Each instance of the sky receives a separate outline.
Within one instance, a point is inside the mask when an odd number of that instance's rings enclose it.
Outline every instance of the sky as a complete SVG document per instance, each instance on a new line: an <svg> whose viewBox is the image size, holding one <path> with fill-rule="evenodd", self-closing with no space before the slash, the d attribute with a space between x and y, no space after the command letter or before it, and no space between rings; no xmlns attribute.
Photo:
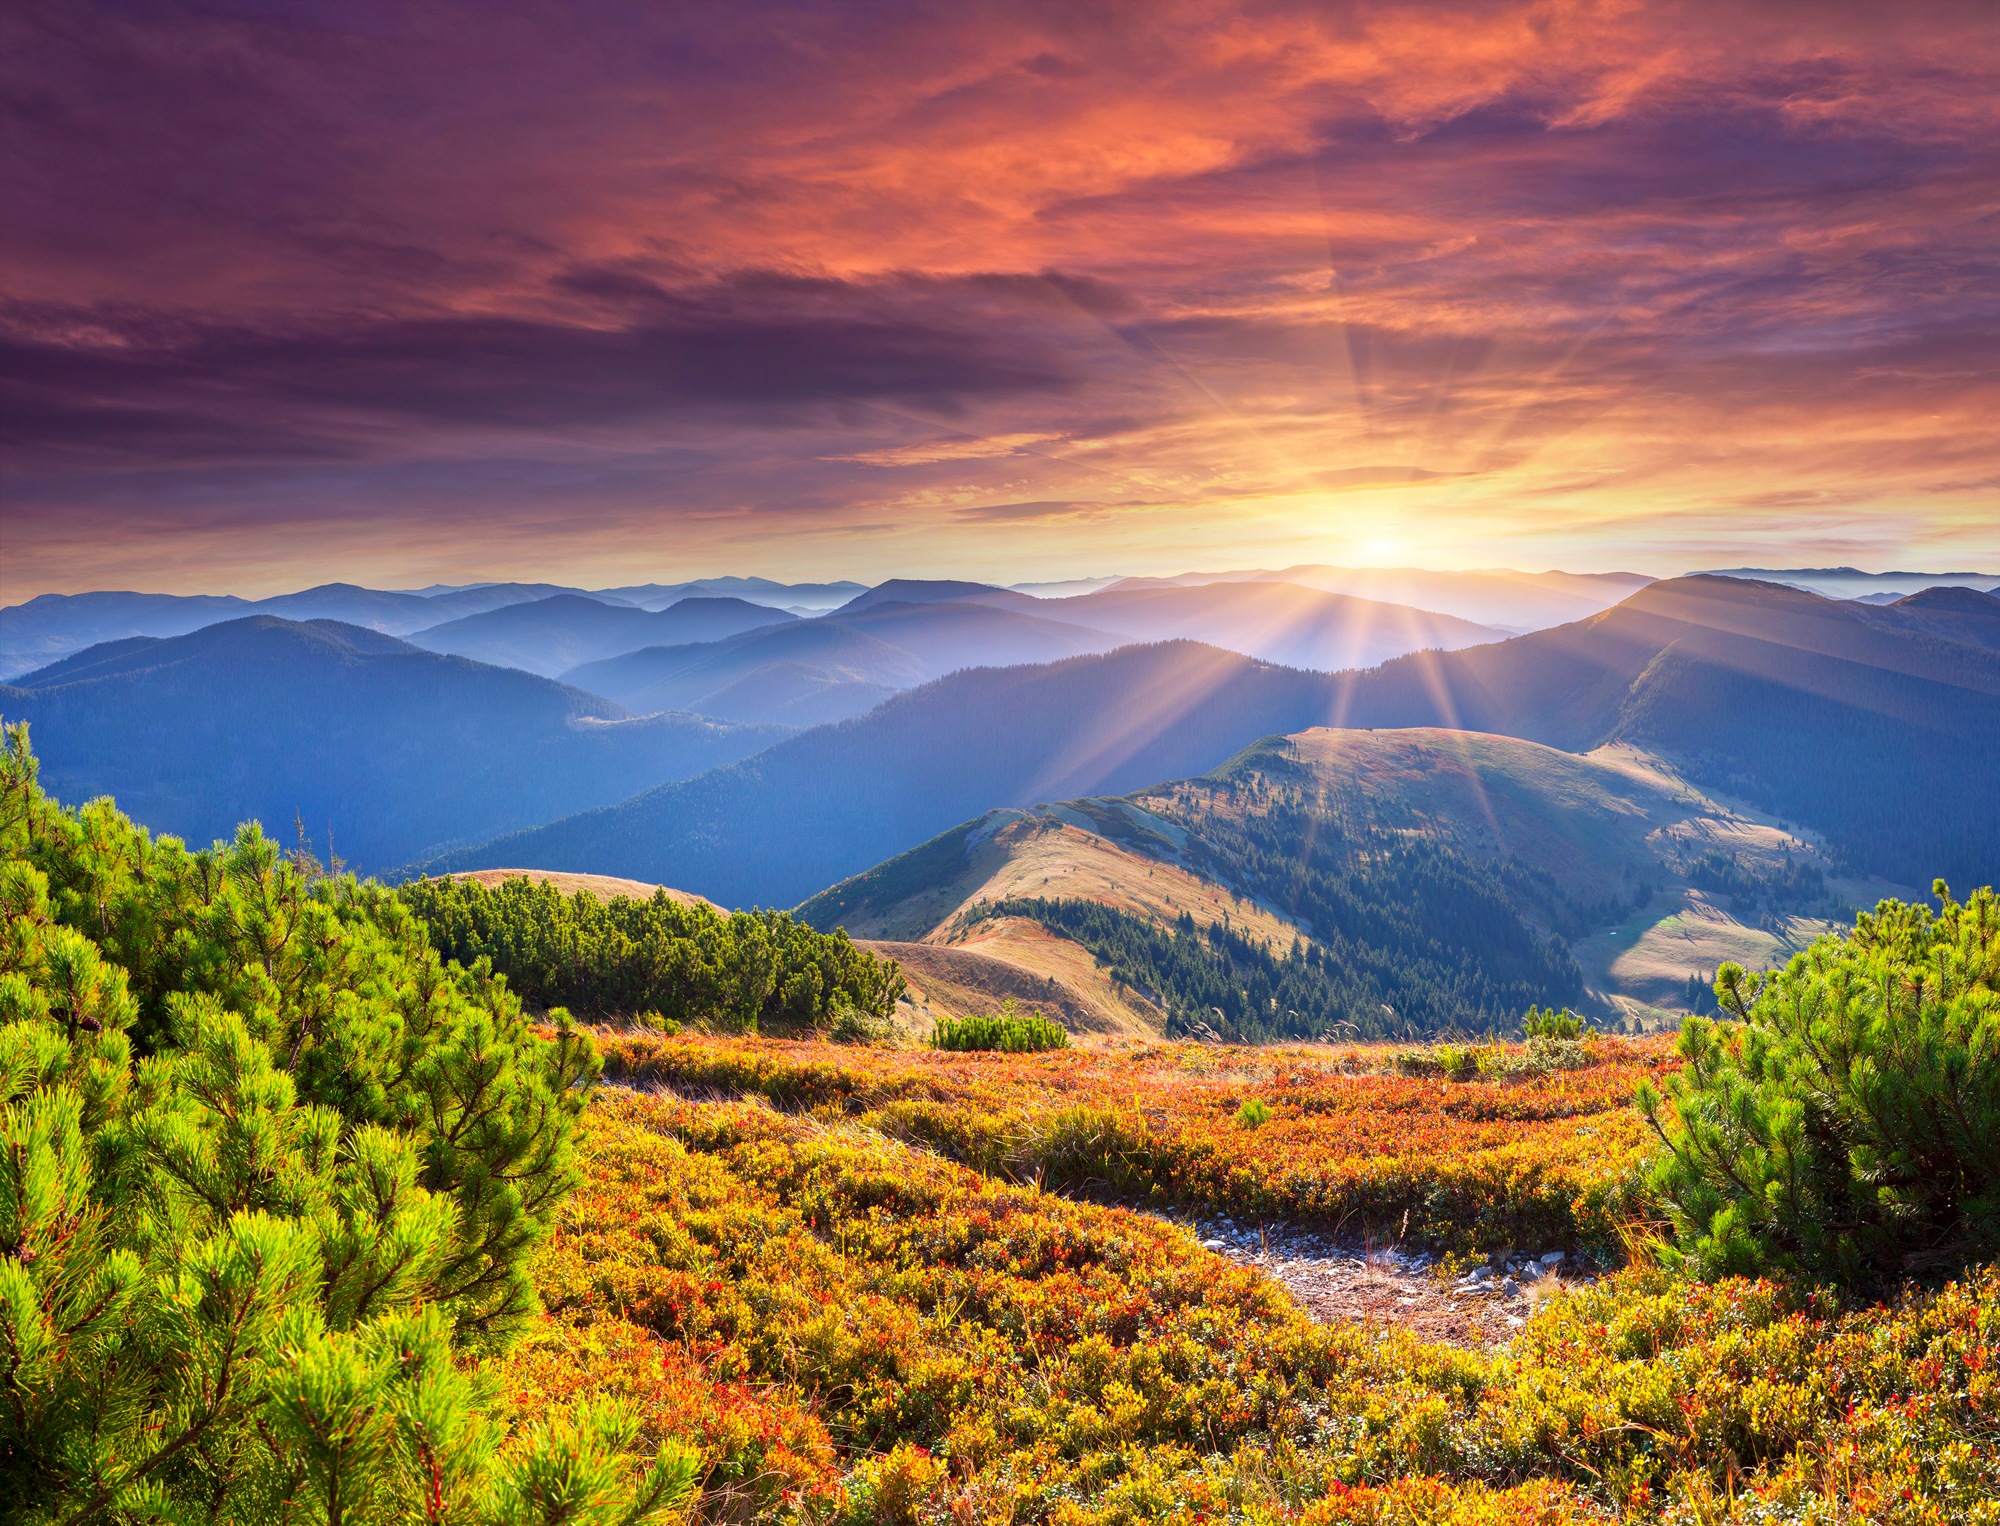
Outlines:
<svg viewBox="0 0 2000 1526"><path fill-rule="evenodd" d="M2000 15L1991 0L1526 0L1239 5L1225 0L617 3L22 2L0 9L0 601L96 587L265 593L338 578L388 587L508 577L603 585L736 573L802 580L948 575L1006 581L1300 563L1674 572L1724 565L2000 570Z"/></svg>

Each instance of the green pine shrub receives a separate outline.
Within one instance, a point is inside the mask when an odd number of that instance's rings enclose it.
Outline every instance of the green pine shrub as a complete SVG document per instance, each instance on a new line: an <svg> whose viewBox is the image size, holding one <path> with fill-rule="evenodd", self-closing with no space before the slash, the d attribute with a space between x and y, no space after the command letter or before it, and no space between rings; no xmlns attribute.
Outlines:
<svg viewBox="0 0 2000 1526"><path fill-rule="evenodd" d="M1260 1099L1254 1097L1245 1100L1233 1114L1233 1121L1238 1128L1246 1130L1256 1130L1276 1115L1269 1105Z"/></svg>
<svg viewBox="0 0 2000 1526"><path fill-rule="evenodd" d="M43 795L24 726L0 748L0 1521L621 1522L640 1520L689 1493L695 1459L669 1447L643 1476L627 1458L635 1427L620 1409L589 1407L512 1437L485 1416L477 1358L504 1347L538 1308L526 1259L576 1178L570 1132L598 1069L591 1042L571 1028L540 1038L490 971L442 964L397 895L284 858L253 824L208 852L147 836L104 800L67 812Z"/></svg>
<svg viewBox="0 0 2000 1526"><path fill-rule="evenodd" d="M931 1040L932 1047L940 1050L967 1051L1036 1052L1069 1047L1069 1036L1062 1026L1035 1013L1020 1013L1010 999L999 1014L939 1020L935 1025Z"/></svg>
<svg viewBox="0 0 2000 1526"><path fill-rule="evenodd" d="M490 888L472 880L428 879L403 885L401 893L442 955L469 966L486 958L530 1008L565 1007L594 1022L652 1012L669 1022L703 1024L729 1031L802 1034L827 1027L842 1004L886 1021L905 987L898 965L855 948L843 931L822 934L782 912L721 912L708 905L679 902L661 891L644 900L620 896L604 902L584 891L566 896L551 883L520 877Z"/></svg>
<svg viewBox="0 0 2000 1526"><path fill-rule="evenodd" d="M1941 880L1935 887L1941 909L1884 901L1846 933L1821 939L1778 972L1758 978L1725 964L1715 982L1724 1021L1689 1016L1678 1041L1685 1069L1660 1093L1643 1087L1639 1103L1667 1148L1651 1179L1672 1220L1674 1254L1705 1276L1790 1268L1849 1291L1877 1290L1910 1277L1940 1276L2000 1255L2000 901L1989 887L1957 904Z"/></svg>
<svg viewBox="0 0 2000 1526"><path fill-rule="evenodd" d="M1587 1025L1579 1015L1569 1009L1541 1008L1532 1005L1523 1019L1524 1036L1531 1041L1538 1039L1559 1040L1579 1040L1585 1035Z"/></svg>

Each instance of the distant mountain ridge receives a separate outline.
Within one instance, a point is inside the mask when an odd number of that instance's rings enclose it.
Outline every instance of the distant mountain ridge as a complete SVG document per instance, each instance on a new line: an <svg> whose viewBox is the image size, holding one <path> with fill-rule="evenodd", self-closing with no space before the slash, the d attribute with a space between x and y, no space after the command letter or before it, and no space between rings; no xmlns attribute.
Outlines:
<svg viewBox="0 0 2000 1526"><path fill-rule="evenodd" d="M1782 584L1834 598L1856 598L1885 593L1901 597L1938 587L1971 587L1990 592L2000 584L2000 572L1936 572L1892 571L1872 573L1849 567L1779 569L1757 568L1716 569L1707 575Z"/></svg>
<svg viewBox="0 0 2000 1526"><path fill-rule="evenodd" d="M1284 582L1227 582L1187 587L1115 588L1059 601L1063 616L1137 640L1194 639L1293 667L1326 671L1368 667L1407 652L1432 648L1452 649L1504 640L1511 632L1423 609L1363 599Z"/></svg>
<svg viewBox="0 0 2000 1526"><path fill-rule="evenodd" d="M295 622L257 614L170 638L132 637L71 655L0 689L0 718L29 721L45 786L73 803L109 793L140 823L203 846L251 818L288 841L297 817L324 851L329 826L336 851L362 870L381 870L415 856L621 798L666 779L686 777L754 752L787 734L780 728L731 726L684 715L634 719L611 701L530 674L429 653L383 633L332 621Z"/></svg>
<svg viewBox="0 0 2000 1526"><path fill-rule="evenodd" d="M1113 590L1163 586L1194 586L1226 582L1287 583L1352 597L1428 611L1501 628L1509 635L1575 621L1612 606L1655 579L1639 573L1522 572L1511 568L1444 572L1415 568L1350 568L1316 564L1302 564L1280 569L1194 572L1166 578L1127 578L1113 585Z"/></svg>
<svg viewBox="0 0 2000 1526"><path fill-rule="evenodd" d="M798 621L790 612L726 596L690 596L656 611L605 603L595 596L563 594L477 613L411 633L408 640L422 648L554 677L579 665L644 647L712 640Z"/></svg>
<svg viewBox="0 0 2000 1526"><path fill-rule="evenodd" d="M1109 650L1133 642L1191 639L1293 667L1332 668L1367 665L1407 651L1503 639L1498 631L1441 616L1285 585L1159 588L1044 600L978 583L893 580L832 612L787 631L756 631L706 645L643 649L563 671L563 680L610 695L638 711L669 707L730 719L809 724L858 717L895 692L963 668L1014 666Z"/></svg>
<svg viewBox="0 0 2000 1526"><path fill-rule="evenodd" d="M928 675L915 655L847 624L821 619L756 631L719 641L643 649L582 665L562 675L563 681L611 696L637 713L676 709L731 719L784 721L813 726L864 714L896 692L921 684Z"/></svg>
<svg viewBox="0 0 2000 1526"><path fill-rule="evenodd" d="M100 642L134 636L172 637L224 620L256 613L300 621L326 618L400 636L509 605L561 595L585 596L607 605L658 608L693 595L720 595L773 607L793 592L820 609L845 600L860 584L782 585L762 579L722 578L677 585L650 585L594 592L554 584L502 582L440 587L419 591L373 589L337 582L254 601L233 596L146 594L110 591L75 594L43 594L0 610L0 679L12 677Z"/></svg>
<svg viewBox="0 0 2000 1526"><path fill-rule="evenodd" d="M1610 610L1564 627L1454 652L1422 651L1359 673L1300 672L1183 641L1132 647L1037 668L965 672L900 696L861 719L808 732L746 763L453 857L457 868L513 863L669 882L729 904L788 904L991 808L1112 792L1206 772L1256 737L1328 727L1434 727L1513 736L1578 753L1623 740L1673 759L1697 782L1745 798L1824 832L1855 869L1913 884L1941 873L1968 885L2000 876L2000 651L1934 633L1935 609L1861 606L1772 585L1699 576L1650 585Z"/></svg>

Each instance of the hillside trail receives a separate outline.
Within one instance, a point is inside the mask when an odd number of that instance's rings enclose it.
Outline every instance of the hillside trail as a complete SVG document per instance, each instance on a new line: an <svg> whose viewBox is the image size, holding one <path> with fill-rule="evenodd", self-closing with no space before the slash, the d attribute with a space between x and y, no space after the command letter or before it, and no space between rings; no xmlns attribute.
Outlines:
<svg viewBox="0 0 2000 1526"><path fill-rule="evenodd" d="M1301 1226L1159 1210L1117 1198L1083 1193L1078 1200L1125 1208L1187 1232L1203 1249L1277 1280L1309 1317L1325 1325L1345 1322L1403 1328L1425 1340L1471 1348L1500 1345L1520 1329L1539 1300L1577 1281L1561 1253L1501 1255L1453 1280L1443 1276L1437 1256L1392 1245L1357 1244ZM671 1095L693 1103L740 1103L773 1108L768 1098L733 1090L611 1080L599 1083L608 1090Z"/></svg>
<svg viewBox="0 0 2000 1526"><path fill-rule="evenodd" d="M1500 1345L1518 1331L1539 1300L1574 1283L1558 1253L1498 1257L1453 1280L1442 1276L1438 1258L1426 1252L1346 1242L1292 1225L1242 1222L1223 1216L1202 1218L1181 1214L1154 1215L1189 1232L1204 1249L1260 1271L1281 1284L1305 1313L1317 1322L1393 1326L1425 1339L1469 1348Z"/></svg>

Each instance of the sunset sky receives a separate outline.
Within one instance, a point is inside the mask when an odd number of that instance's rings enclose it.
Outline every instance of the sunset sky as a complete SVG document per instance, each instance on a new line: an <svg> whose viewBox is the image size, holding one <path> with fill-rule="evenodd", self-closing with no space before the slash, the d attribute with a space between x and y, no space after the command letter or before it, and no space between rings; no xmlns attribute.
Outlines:
<svg viewBox="0 0 2000 1526"><path fill-rule="evenodd" d="M391 587L509 576L600 585L740 572L792 579L936 575L1008 580L1317 562L1672 572L1714 565L2000 568L2000 5L1875 1L1331 4L807 3L27 3L0 11L1 601L96 587L259 593L339 578Z"/></svg>

